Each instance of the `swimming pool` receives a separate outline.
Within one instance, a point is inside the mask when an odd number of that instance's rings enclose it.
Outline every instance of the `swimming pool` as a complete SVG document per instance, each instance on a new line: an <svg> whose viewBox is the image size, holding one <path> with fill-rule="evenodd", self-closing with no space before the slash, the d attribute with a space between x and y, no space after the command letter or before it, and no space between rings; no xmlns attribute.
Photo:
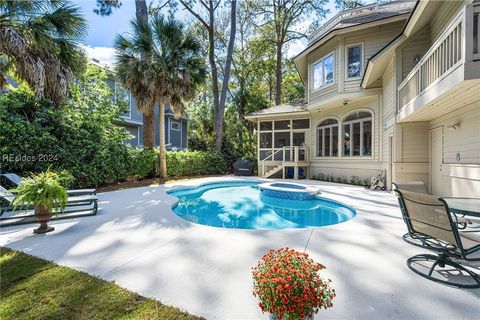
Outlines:
<svg viewBox="0 0 480 320"><path fill-rule="evenodd" d="M276 229L299 228L324 226L336 224L352 219L355 215L355 210L341 203L322 197L318 197L313 200L292 200L275 198L263 195L258 188L259 182L236 182L212 183L193 188L185 188L169 191L168 194L179 199L173 210L177 216L194 223L225 228L250 229Z"/></svg>

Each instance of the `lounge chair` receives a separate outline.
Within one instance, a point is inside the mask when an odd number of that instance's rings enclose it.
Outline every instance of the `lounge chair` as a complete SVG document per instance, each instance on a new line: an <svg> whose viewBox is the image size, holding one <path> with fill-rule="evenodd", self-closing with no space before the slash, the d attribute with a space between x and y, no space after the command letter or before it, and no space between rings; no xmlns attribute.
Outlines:
<svg viewBox="0 0 480 320"><path fill-rule="evenodd" d="M480 255L472 258L473 254L480 253L480 236L473 233L460 232L454 215L450 213L447 203L441 198L434 196L408 191L395 189L403 205L402 213L411 237L420 240L422 247L434 252L436 254L419 254L407 259L407 266L417 274L433 281L461 288L480 288L480 275L461 264L469 261L480 261ZM434 277L433 274L438 268L440 273L445 279ZM469 279L470 283L456 281L455 277ZM424 265L426 272L420 269ZM430 265L425 267L425 263Z"/></svg>
<svg viewBox="0 0 480 320"><path fill-rule="evenodd" d="M14 173L5 173L0 175L0 176L5 178L5 179L14 186L11 187L16 187L23 183L23 179L21 177ZM96 195L96 190L94 189L77 189L73 190L67 190L67 194L70 196L91 195Z"/></svg>
<svg viewBox="0 0 480 320"><path fill-rule="evenodd" d="M35 222L33 205L22 206L21 208L13 208L13 202L16 196L1 186L0 187L0 226L4 227L7 226ZM97 198L96 195L79 195L75 196L69 196L65 210L59 213L57 217L59 219L63 219L84 216L96 215L98 208Z"/></svg>

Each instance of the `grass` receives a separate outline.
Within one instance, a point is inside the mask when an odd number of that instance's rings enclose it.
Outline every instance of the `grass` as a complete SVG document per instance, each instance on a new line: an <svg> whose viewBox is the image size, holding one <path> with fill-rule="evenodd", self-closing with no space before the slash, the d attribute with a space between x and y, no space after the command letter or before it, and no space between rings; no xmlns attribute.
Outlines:
<svg viewBox="0 0 480 320"><path fill-rule="evenodd" d="M0 319L119 319L202 319L195 316L190 315L174 307L164 305L155 300L146 298L116 285L79 271L57 265L51 262L28 255L23 253L0 247Z"/></svg>

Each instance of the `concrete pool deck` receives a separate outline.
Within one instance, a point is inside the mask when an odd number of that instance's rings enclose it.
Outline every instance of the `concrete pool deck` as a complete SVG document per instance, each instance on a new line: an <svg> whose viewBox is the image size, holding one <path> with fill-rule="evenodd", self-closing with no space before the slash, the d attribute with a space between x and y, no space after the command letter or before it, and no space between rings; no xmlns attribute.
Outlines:
<svg viewBox="0 0 480 320"><path fill-rule="evenodd" d="M262 315L252 294L251 269L267 250L286 246L309 253L313 259L327 266L322 275L331 278L337 293L333 308L320 311L317 319L478 319L480 314L480 289L462 290L441 285L420 277L408 269L405 262L407 258L426 251L407 244L401 238L405 229L395 197L388 192L370 191L360 187L307 180L299 183L319 186L323 196L346 203L358 210L355 219L336 225L314 228L278 230L251 230L225 229L193 224L176 216L170 208L176 200L164 192L176 186L193 186L202 183L223 180L243 180L237 177L193 179L179 183L115 191L99 194L99 212L96 216L54 221L55 231L44 235L32 235L33 224L1 228L0 245L30 254L110 280L142 295L151 297L210 319L267 319L268 315ZM243 178L250 181L257 178ZM475 267L480 271L480 263Z"/></svg>

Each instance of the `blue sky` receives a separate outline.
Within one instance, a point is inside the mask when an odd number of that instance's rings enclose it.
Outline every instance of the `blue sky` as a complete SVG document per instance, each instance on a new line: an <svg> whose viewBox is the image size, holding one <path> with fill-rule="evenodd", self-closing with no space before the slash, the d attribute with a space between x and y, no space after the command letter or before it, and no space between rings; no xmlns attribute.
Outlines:
<svg viewBox="0 0 480 320"><path fill-rule="evenodd" d="M122 0L122 5L119 9L115 10L111 16L103 17L96 14L92 11L96 8L96 0L73 0L74 3L81 8L82 12L88 23L88 36L84 42L86 46L85 48L89 56L98 59L103 63L111 65L114 60L114 51L112 47L116 34L121 33L128 32L130 20L135 16L135 0ZM305 46L305 41L298 41L291 44L288 53L290 57L301 51ZM180 11L176 14L180 18L190 18L187 14L182 11L179 6ZM327 18L331 17L335 12L333 1L329 5L330 13ZM304 22L309 24L309 21Z"/></svg>

